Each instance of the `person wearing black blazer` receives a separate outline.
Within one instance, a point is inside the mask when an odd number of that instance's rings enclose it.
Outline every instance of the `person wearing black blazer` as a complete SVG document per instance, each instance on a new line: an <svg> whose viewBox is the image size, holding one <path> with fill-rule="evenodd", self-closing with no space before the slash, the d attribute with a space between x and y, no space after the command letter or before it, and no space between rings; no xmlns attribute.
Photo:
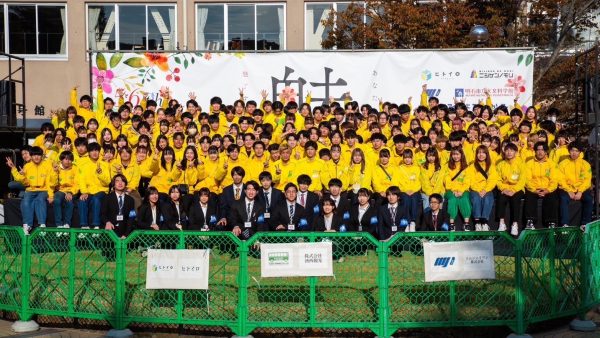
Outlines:
<svg viewBox="0 0 600 338"><path fill-rule="evenodd" d="M264 216L265 221L269 229L273 226L272 220L273 222L272 214L274 207L284 202L285 198L284 193L277 189L272 186L272 176L270 172L264 171L259 176L261 187L258 193L257 198L261 203L265 205L266 210Z"/></svg>
<svg viewBox="0 0 600 338"><path fill-rule="evenodd" d="M227 219L230 212L230 208L236 200L242 200L245 196L243 180L245 176L245 171L242 167L236 166L231 171L231 175L234 183L225 187L219 197L219 220L217 224L218 230L226 230L231 231L232 227L227 224Z"/></svg>
<svg viewBox="0 0 600 338"><path fill-rule="evenodd" d="M187 226L188 218L181 201L181 193L178 186L172 186L169 190L169 201L161 204L161 212L163 216L163 224L165 230L184 230Z"/></svg>
<svg viewBox="0 0 600 338"><path fill-rule="evenodd" d="M400 189L396 186L391 186L386 191L387 204L386 203L379 207L378 218L379 223L377 229L378 240L387 240L389 239L398 232L406 231L408 225L408 221L406 221L406 215L403 214L403 208L400 202ZM405 222L401 222L404 218Z"/></svg>
<svg viewBox="0 0 600 338"><path fill-rule="evenodd" d="M330 198L335 202L336 209L335 212L336 215L341 217L345 221L349 221L350 217L349 211L351 207L351 203L348 198L346 193L342 193L342 186L343 184L341 180L337 178L333 178L328 182L329 194L326 196Z"/></svg>
<svg viewBox="0 0 600 338"><path fill-rule="evenodd" d="M446 211L440 208L443 201L443 197L439 194L432 194L429 198L430 207L422 216L420 231L446 231L453 230L449 228L449 217Z"/></svg>
<svg viewBox="0 0 600 338"><path fill-rule="evenodd" d="M305 209L298 203L296 203L297 193L298 191L296 185L289 183L284 187L285 201L274 208L272 216L273 219L272 224L271 231L311 231L311 226L307 218Z"/></svg>
<svg viewBox="0 0 600 338"><path fill-rule="evenodd" d="M105 224L105 229L114 231L118 237L125 238L132 230L135 217L135 212L134 199L126 194L127 179L123 174L118 174L114 176L112 183L113 191L104 198L101 205L101 214L102 224Z"/></svg>
<svg viewBox="0 0 600 338"><path fill-rule="evenodd" d="M310 176L304 174L299 176L297 180L298 184L297 189L298 187L296 202L302 206L305 210L307 217L311 218L317 215L320 211L320 197L315 193L307 190L311 184L312 180Z"/></svg>
<svg viewBox="0 0 600 338"><path fill-rule="evenodd" d="M159 193L157 189L153 187L148 187L146 191L146 195L145 200L140 207L136 216L136 223L135 228L142 230L152 230L159 231L163 226L163 218L159 200Z"/></svg>
<svg viewBox="0 0 600 338"><path fill-rule="evenodd" d="M334 200L328 197L325 197L321 204L321 210L320 214L315 217L312 223L314 231L319 232L343 232L347 231L347 227L344 223L342 217L335 213L336 208Z"/></svg>
<svg viewBox="0 0 600 338"><path fill-rule="evenodd" d="M370 201L370 194L369 190L365 188L360 188L356 194L357 203L350 208L350 212L349 231L366 232L370 233L377 239L378 212L378 208L374 202Z"/></svg>
<svg viewBox="0 0 600 338"><path fill-rule="evenodd" d="M197 196L192 203L188 212L189 220L186 230L193 230L210 231L223 230L218 227L217 228L218 216L217 200L211 199L211 194L208 188L204 187L197 192Z"/></svg>
<svg viewBox="0 0 600 338"><path fill-rule="evenodd" d="M231 207L231 213L228 222L232 227L232 232L242 240L247 240L255 233L259 231L267 231L268 228L265 222L264 215L266 209L264 204L256 198L260 187L256 181L250 181L246 183L245 198L235 202Z"/></svg>

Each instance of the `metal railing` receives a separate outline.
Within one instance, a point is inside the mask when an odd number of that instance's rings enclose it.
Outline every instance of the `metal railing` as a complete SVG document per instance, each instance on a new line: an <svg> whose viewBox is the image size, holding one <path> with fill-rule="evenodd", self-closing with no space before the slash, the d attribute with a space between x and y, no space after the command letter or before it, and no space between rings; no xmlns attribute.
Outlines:
<svg viewBox="0 0 600 338"><path fill-rule="evenodd" d="M20 227L0 227L0 309L17 313L22 321L37 315L103 320L117 329L138 325L164 327L174 324L226 328L238 335L247 335L256 329L314 328L371 330L379 336L389 336L399 329L433 327L476 326L508 326L518 334L523 334L529 324L565 316L582 316L600 301L600 221L589 225L585 234L577 228L526 231L516 240L506 233L488 232L400 233L387 242L381 242L364 233L260 233L244 242L228 232L174 232L136 231L125 239L119 239L111 231L49 228L37 230L25 237ZM496 280L472 280L426 283L424 276L423 242L456 242L480 239L493 240ZM210 249L209 290L146 290L146 251L151 248L174 249ZM260 278L260 243L320 242L331 241L333 245L334 277Z"/></svg>

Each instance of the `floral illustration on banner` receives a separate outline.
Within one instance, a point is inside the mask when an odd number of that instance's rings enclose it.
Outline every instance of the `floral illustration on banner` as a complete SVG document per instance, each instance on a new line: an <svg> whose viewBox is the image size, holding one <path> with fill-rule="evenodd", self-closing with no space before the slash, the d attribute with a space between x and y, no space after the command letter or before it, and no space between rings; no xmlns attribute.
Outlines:
<svg viewBox="0 0 600 338"><path fill-rule="evenodd" d="M93 89L102 88L103 92L108 94L112 93L112 89L111 82L114 77L114 73L110 70L101 70L96 67L92 67L92 81Z"/></svg>
<svg viewBox="0 0 600 338"><path fill-rule="evenodd" d="M526 90L526 81L524 77L520 75L515 78L508 79L506 85L505 83L505 87L512 88L515 90L515 93L524 93Z"/></svg>
<svg viewBox="0 0 600 338"><path fill-rule="evenodd" d="M295 91L295 89L289 86L286 86L279 95L280 100L283 102L295 102L296 100L297 94Z"/></svg>

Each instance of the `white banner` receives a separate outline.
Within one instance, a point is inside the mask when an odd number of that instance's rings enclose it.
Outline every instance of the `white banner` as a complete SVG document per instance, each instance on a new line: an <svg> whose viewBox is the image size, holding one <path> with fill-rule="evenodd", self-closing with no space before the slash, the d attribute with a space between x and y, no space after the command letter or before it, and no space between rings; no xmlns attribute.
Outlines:
<svg viewBox="0 0 600 338"><path fill-rule="evenodd" d="M209 268L209 250L168 250L148 249L147 261L146 289L189 289L196 290L201 289L205 290L208 289Z"/></svg>
<svg viewBox="0 0 600 338"><path fill-rule="evenodd" d="M220 96L225 104L232 104L239 96L239 88L243 89L246 100L254 100L260 103L260 92L264 89L269 93L268 100L275 101L282 92L300 104L310 91L315 105L332 96L340 102L344 93L349 92L354 100L377 107L379 98L396 103L406 103L410 96L414 108L418 107L423 84L427 84L428 94L439 98L441 103L453 105L453 98L463 99L470 108L485 97L483 90L489 88L495 106L502 104L512 106L515 95L520 94L520 104L531 105L532 94L534 54L532 49L514 50L478 50L354 52L292 52L270 53L195 53L191 52L169 53L121 53L99 52L92 55L92 71L93 95L100 84L104 88L105 96L114 98L117 88L125 88L125 99L136 105L140 102L143 92L149 93L149 98L160 102L159 92L161 88L168 87L174 97L184 104L191 92L195 93L197 101L206 112L212 96Z"/></svg>
<svg viewBox="0 0 600 338"><path fill-rule="evenodd" d="M477 279L495 279L495 263L493 251L493 241L489 240L481 240L479 241L447 242L442 243L430 242L424 243L425 282Z"/></svg>
<svg viewBox="0 0 600 338"><path fill-rule="evenodd" d="M319 242L317 243L294 243L272 244L260 244L261 256L261 277L293 277L304 276L308 277L313 276L333 276L332 249L332 242Z"/></svg>

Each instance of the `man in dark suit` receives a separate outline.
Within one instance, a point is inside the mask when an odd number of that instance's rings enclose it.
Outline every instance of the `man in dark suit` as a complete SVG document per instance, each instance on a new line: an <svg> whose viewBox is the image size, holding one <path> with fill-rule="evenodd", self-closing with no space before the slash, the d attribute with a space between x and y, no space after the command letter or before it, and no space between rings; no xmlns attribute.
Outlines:
<svg viewBox="0 0 600 338"><path fill-rule="evenodd" d="M114 176L112 183L113 191L110 193L103 199L101 207L101 218L106 230L113 230L119 238L124 238L129 234L132 229L132 223L135 218L134 199L126 194L127 180L125 176L121 174L118 174Z"/></svg>
<svg viewBox="0 0 600 338"><path fill-rule="evenodd" d="M259 231L264 231L268 230L264 219L265 205L256 199L260 186L256 181L248 181L245 186L245 197L235 202L231 207L231 213L228 219L228 223L232 228L232 233L242 240L246 240L249 238L255 233Z"/></svg>
<svg viewBox="0 0 600 338"><path fill-rule="evenodd" d="M241 166L236 166L231 171L231 175L234 183L224 188L219 198L219 219L215 230L232 230L231 226L227 224L227 218L230 213L230 208L235 201L242 200L245 196L243 180L245 176L245 171Z"/></svg>
<svg viewBox="0 0 600 338"><path fill-rule="evenodd" d="M311 227L305 210L299 203L296 203L297 195L298 191L296 186L292 183L288 183L285 187L284 192L286 200L274 208L272 217L273 219L272 224L274 224L271 228L272 231L310 231Z"/></svg>
<svg viewBox="0 0 600 338"><path fill-rule="evenodd" d="M297 179L298 185L298 189L296 201L299 204L305 209L306 216L312 219L315 216L319 214L320 210L320 197L315 193L308 190L312 182L311 177L305 174L301 174Z"/></svg>
<svg viewBox="0 0 600 338"><path fill-rule="evenodd" d="M386 191L386 195L387 203L386 203L379 207L378 218L379 221L377 233L380 240L387 240L398 232L406 231L406 229L409 225L405 215L403 213L403 208L400 202L400 189L396 186L391 186Z"/></svg>
<svg viewBox="0 0 600 338"><path fill-rule="evenodd" d="M422 216L421 226L420 231L447 231L452 230L449 226L450 222L447 213L441 207L443 201L443 197L439 194L432 194L429 198L430 208Z"/></svg>
<svg viewBox="0 0 600 338"><path fill-rule="evenodd" d="M197 192L197 196L190 207L189 216L189 224L186 230L199 230L203 231L216 230L220 230L216 227L218 220L217 200L211 199L211 193L208 188L204 187Z"/></svg>
<svg viewBox="0 0 600 338"><path fill-rule="evenodd" d="M259 174L259 178L261 186L259 190L257 198L261 203L265 205L266 210L264 215L265 221L269 229L274 225L272 222L272 212L274 209L274 207L284 202L285 198L283 193L279 190L274 188L272 185L272 177L271 173L265 171Z"/></svg>
<svg viewBox="0 0 600 338"><path fill-rule="evenodd" d="M347 197L346 193L342 193L342 187L343 185L341 180L337 178L332 178L328 183L329 193L328 197L334 201L336 207L335 211L335 215L341 217L343 221L348 222L350 218L350 210L351 204Z"/></svg>

